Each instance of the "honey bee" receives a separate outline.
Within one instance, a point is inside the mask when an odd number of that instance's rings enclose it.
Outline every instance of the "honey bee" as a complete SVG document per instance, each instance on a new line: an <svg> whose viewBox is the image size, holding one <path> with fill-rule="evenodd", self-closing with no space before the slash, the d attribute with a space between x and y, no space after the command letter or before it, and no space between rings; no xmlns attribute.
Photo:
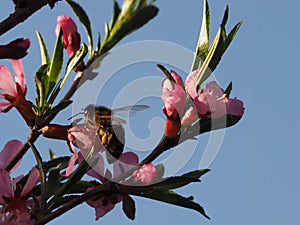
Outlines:
<svg viewBox="0 0 300 225"><path fill-rule="evenodd" d="M95 127L103 145L107 150L106 154L108 162L111 163L118 159L123 152L125 140L125 132L123 126L126 122L125 120L120 118L121 114L129 115L130 113L136 111L141 111L150 107L146 105L139 105L129 106L118 108L113 110L107 107L103 106L96 106L90 103L84 110L84 122L86 126L90 126Z"/></svg>

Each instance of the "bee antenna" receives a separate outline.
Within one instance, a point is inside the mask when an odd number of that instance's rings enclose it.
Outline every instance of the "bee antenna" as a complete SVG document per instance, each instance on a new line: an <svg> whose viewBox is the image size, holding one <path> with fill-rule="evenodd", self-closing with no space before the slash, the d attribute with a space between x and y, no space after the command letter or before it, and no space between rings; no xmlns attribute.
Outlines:
<svg viewBox="0 0 300 225"><path fill-rule="evenodd" d="M69 118L67 119L70 120L75 117L81 114L84 114L84 112L81 112L77 113Z"/></svg>

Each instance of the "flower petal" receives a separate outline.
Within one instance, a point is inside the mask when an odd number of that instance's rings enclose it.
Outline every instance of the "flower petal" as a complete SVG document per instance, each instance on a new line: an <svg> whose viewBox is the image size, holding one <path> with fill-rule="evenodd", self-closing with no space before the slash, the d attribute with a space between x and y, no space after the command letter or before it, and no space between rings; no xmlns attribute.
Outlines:
<svg viewBox="0 0 300 225"><path fill-rule="evenodd" d="M104 207L103 203L104 199L103 197L99 199L94 201L92 200L87 200L86 203L92 207L95 208L96 217L96 221L97 220L102 217L114 208L115 205L110 202L112 201L108 201L106 205ZM90 191L91 189L92 188L88 188L87 191Z"/></svg>
<svg viewBox="0 0 300 225"><path fill-rule="evenodd" d="M15 60L11 59L12 66L15 72L16 78L15 78L17 83L19 83L23 92L24 94L26 90L26 82L25 78L24 73L23 65L21 60Z"/></svg>
<svg viewBox="0 0 300 225"><path fill-rule="evenodd" d="M113 165L114 177L117 177L122 174L121 173L120 164L124 171L127 171L134 167L136 165L137 165L139 160L137 155L135 153L131 152L126 152L121 155L118 161L116 161Z"/></svg>
<svg viewBox="0 0 300 225"><path fill-rule="evenodd" d="M22 142L21 142L18 140L12 140L6 143L6 144L0 153L0 168L5 168L12 160L18 153L22 147ZM16 165L9 171L12 172L17 168L21 161L21 158Z"/></svg>
<svg viewBox="0 0 300 225"><path fill-rule="evenodd" d="M180 75L178 75L175 71L171 70L170 72L172 76L176 83L177 84L181 86L182 87L184 87L183 81Z"/></svg>
<svg viewBox="0 0 300 225"><path fill-rule="evenodd" d="M0 102L0 112L7 112L8 111L8 107L12 108L10 107L12 107L12 103L8 102ZM0 96L1 98L1 94Z"/></svg>
<svg viewBox="0 0 300 225"><path fill-rule="evenodd" d="M13 190L12 189L12 185L11 178L9 172L2 168L0 168L0 189L1 197L4 196L9 198L13 198L14 196Z"/></svg>
<svg viewBox="0 0 300 225"><path fill-rule="evenodd" d="M197 120L198 119L199 119L198 113L196 109L194 108L196 107L191 107L185 114L182 119L181 121L181 125L183 126L187 126L191 124Z"/></svg>
<svg viewBox="0 0 300 225"><path fill-rule="evenodd" d="M156 177L156 168L153 164L149 163L150 164L144 164L141 169L138 170L133 173L134 179L135 182L140 181L142 184L147 185L151 184L155 179Z"/></svg>
<svg viewBox="0 0 300 225"><path fill-rule="evenodd" d="M93 161L97 160L96 166L95 164L92 169L87 172L88 175L93 177L99 180L103 183L105 182L104 173L104 160L102 156L98 153L96 153L92 158L91 162L95 162ZM78 160L80 162L81 162L83 158L80 153Z"/></svg>
<svg viewBox="0 0 300 225"><path fill-rule="evenodd" d="M180 85L176 84L173 84L173 86L169 80L165 80L164 82L163 80L163 92L161 98L162 100L165 104L165 106L172 105L180 115L182 115L184 110L186 99L186 94L184 90ZM168 109L170 107L166 107L168 115L169 114Z"/></svg>
<svg viewBox="0 0 300 225"><path fill-rule="evenodd" d="M24 187L23 188L22 192L21 192L20 196L23 197L30 191L34 188L39 181L40 179L40 175L39 171L35 166L31 171Z"/></svg>
<svg viewBox="0 0 300 225"><path fill-rule="evenodd" d="M188 75L185 82L185 86L186 90L193 99L197 96L197 92L196 88L197 84L197 79L199 70L196 70L194 71Z"/></svg>
<svg viewBox="0 0 300 225"><path fill-rule="evenodd" d="M225 101L226 107L226 114L237 116L242 116L244 112L244 108L243 103L241 100L235 99L226 98L224 101Z"/></svg>
<svg viewBox="0 0 300 225"><path fill-rule="evenodd" d="M14 96L17 96L17 93L15 84L13 80L12 75L6 66L2 65L0 65L0 92L1 90L2 94L6 94Z"/></svg>
<svg viewBox="0 0 300 225"><path fill-rule="evenodd" d="M69 143L70 148L73 153L73 154L70 158L68 163L68 167L66 169L65 173L61 175L66 177L70 176L71 173L76 161L78 158L78 154L76 150L75 149L74 145L71 143Z"/></svg>

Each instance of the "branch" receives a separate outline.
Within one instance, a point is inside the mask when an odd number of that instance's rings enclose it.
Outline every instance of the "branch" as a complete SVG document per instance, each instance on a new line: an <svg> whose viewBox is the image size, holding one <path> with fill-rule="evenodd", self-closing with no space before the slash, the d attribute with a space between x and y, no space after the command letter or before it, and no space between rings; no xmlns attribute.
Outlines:
<svg viewBox="0 0 300 225"><path fill-rule="evenodd" d="M75 207L83 203L89 199L103 196L111 194L113 189L112 187L116 182L120 181L129 176L137 169L141 166L154 160L161 154L165 151L170 149L178 144L179 139L180 138L176 137L172 139L164 136L161 141L153 151L140 163L135 167L124 173L120 176L110 181L105 182L104 184L96 187L92 190L87 192L76 198L70 201L61 207L54 211L44 216L34 224L36 225L42 225L60 216Z"/></svg>
<svg viewBox="0 0 300 225"><path fill-rule="evenodd" d="M17 4L15 8L15 12L11 14L4 20L0 23L0 36L8 31L20 23L23 22L33 14L37 11L41 9L43 7L48 4L52 7L53 7L56 2L61 1L59 0L36 0L32 1L30 0L28 1L23 1L22 5Z"/></svg>

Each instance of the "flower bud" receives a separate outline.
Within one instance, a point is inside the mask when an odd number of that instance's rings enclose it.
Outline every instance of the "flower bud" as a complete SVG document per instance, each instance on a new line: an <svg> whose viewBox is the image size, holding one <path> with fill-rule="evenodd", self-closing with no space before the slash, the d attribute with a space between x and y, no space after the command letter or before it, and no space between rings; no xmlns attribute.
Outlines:
<svg viewBox="0 0 300 225"><path fill-rule="evenodd" d="M57 36L59 34L59 30L61 26L63 32L64 48L66 49L69 56L70 57L72 57L80 48L80 44L81 40L80 35L77 31L77 27L74 21L69 17L64 15L57 17L57 25L55 31Z"/></svg>
<svg viewBox="0 0 300 225"><path fill-rule="evenodd" d="M156 178L156 168L153 164L149 163L151 164L144 164L141 169L138 170L133 173L134 181L136 182L140 181L143 184L148 185L152 183Z"/></svg>
<svg viewBox="0 0 300 225"><path fill-rule="evenodd" d="M27 39L19 38L5 45L0 45L0 59L8 58L9 59L18 59L22 58L27 55L27 49L29 48L30 44L30 39Z"/></svg>

